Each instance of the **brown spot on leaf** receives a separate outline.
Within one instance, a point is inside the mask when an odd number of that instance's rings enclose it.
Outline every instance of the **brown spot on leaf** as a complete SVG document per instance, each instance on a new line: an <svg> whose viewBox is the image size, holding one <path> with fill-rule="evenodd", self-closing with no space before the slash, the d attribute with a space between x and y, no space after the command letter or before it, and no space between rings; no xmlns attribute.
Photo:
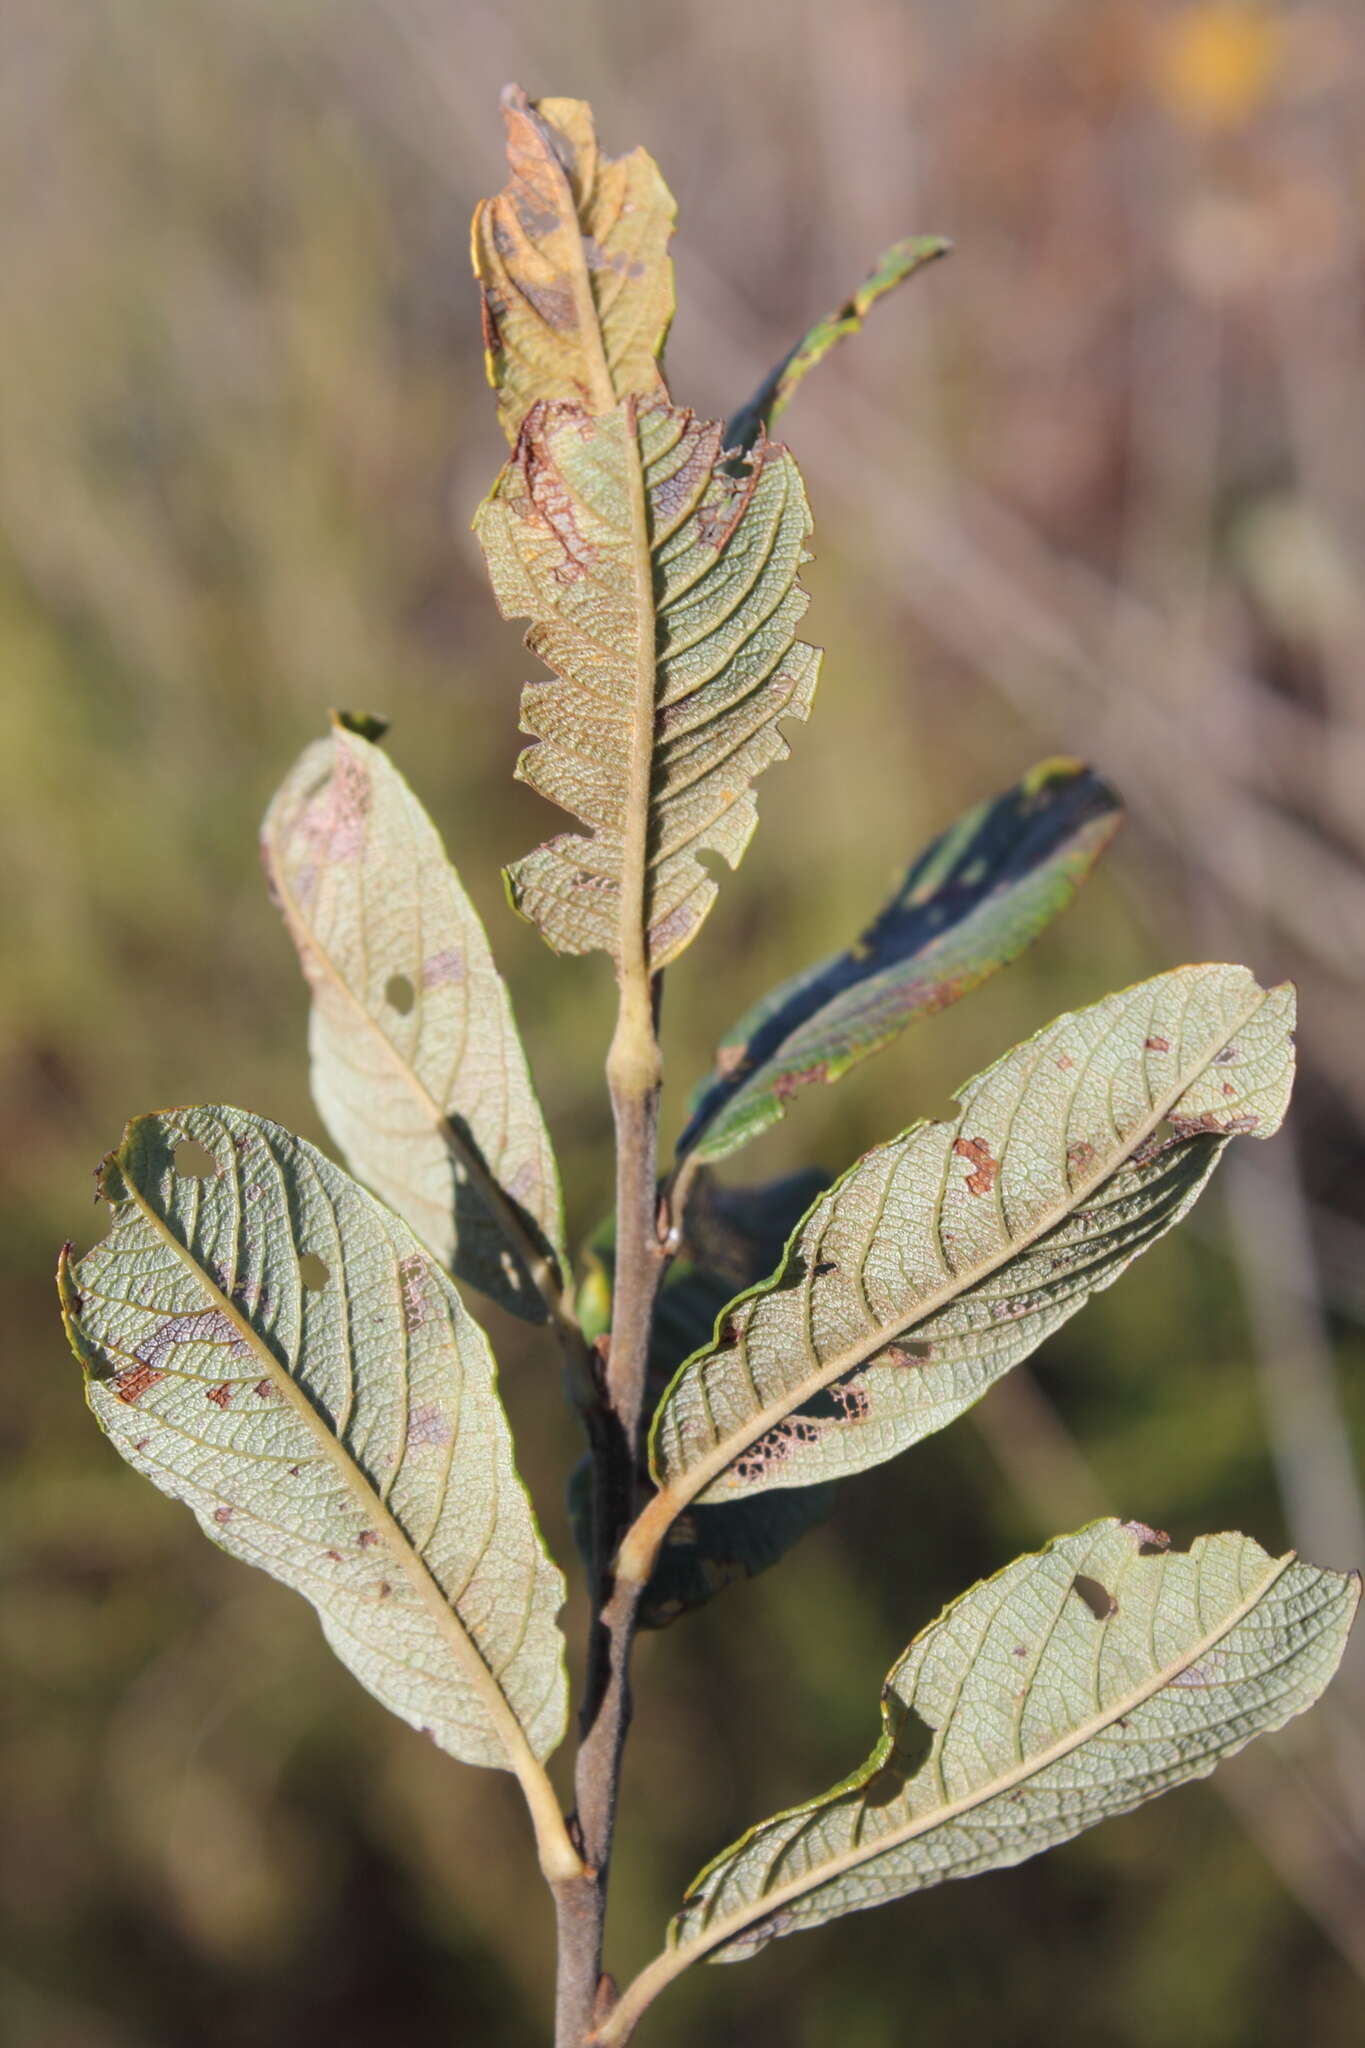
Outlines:
<svg viewBox="0 0 1365 2048"><path fill-rule="evenodd" d="M1221 1049L1214 1057L1212 1064L1222 1066L1233 1063L1238 1058L1238 1049L1234 1044L1229 1044Z"/></svg>
<svg viewBox="0 0 1365 2048"><path fill-rule="evenodd" d="M512 467L519 471L525 494L512 502L512 510L527 524L540 527L557 542L562 557L551 573L563 585L581 579L597 561L597 549L588 543L578 526L576 503L548 446L551 433L560 422L580 416L576 407L540 400L526 416L512 461Z"/></svg>
<svg viewBox="0 0 1365 2048"><path fill-rule="evenodd" d="M829 1389L830 1398L843 1420L850 1423L858 1423L867 1419L871 1411L870 1397L864 1389L850 1385L836 1385Z"/></svg>
<svg viewBox="0 0 1365 2048"><path fill-rule="evenodd" d="M230 1318L220 1309L208 1309L198 1312L172 1317L157 1326L138 1348L136 1355L143 1363L160 1371L167 1354L179 1345L192 1342L225 1344L234 1358L249 1356L249 1347Z"/></svg>
<svg viewBox="0 0 1365 2048"><path fill-rule="evenodd" d="M1167 1533L1156 1529L1139 1521L1128 1521L1121 1525L1124 1531L1137 1540L1140 1552L1165 1551L1170 1548L1171 1540Z"/></svg>
<svg viewBox="0 0 1365 2048"><path fill-rule="evenodd" d="M1094 1165L1097 1155L1095 1146L1087 1140L1076 1140L1067 1149L1067 1164L1073 1175L1084 1176Z"/></svg>
<svg viewBox="0 0 1365 2048"><path fill-rule="evenodd" d="M1061 1071L1069 1071L1074 1068L1075 1062L1069 1055L1062 1053L1056 1057L1055 1064Z"/></svg>
<svg viewBox="0 0 1365 2048"><path fill-rule="evenodd" d="M958 1138L952 1148L956 1155L970 1161L974 1170L966 1176L967 1190L974 1196L985 1196L994 1188L999 1174L999 1162L994 1159L985 1140L978 1138Z"/></svg>
<svg viewBox="0 0 1365 2048"><path fill-rule="evenodd" d="M232 1518L234 1511L231 1506L221 1505L214 1510L213 1519L216 1525L225 1526Z"/></svg>
<svg viewBox="0 0 1365 2048"><path fill-rule="evenodd" d="M562 286L550 284L533 284L523 275L517 280L521 294L545 323L557 332L573 332L577 325L577 309L572 291Z"/></svg>
<svg viewBox="0 0 1365 2048"><path fill-rule="evenodd" d="M325 839L323 850L327 859L340 861L357 859L364 849L366 821L372 802L372 792L367 770L360 758L347 747L337 746L334 771L319 801L317 825L318 836Z"/></svg>
<svg viewBox="0 0 1365 2048"><path fill-rule="evenodd" d="M828 1078L828 1061L820 1061L806 1068L784 1072L778 1075L773 1083L773 1092L779 1101L785 1102L804 1086L825 1082Z"/></svg>
<svg viewBox="0 0 1365 2048"><path fill-rule="evenodd" d="M344 1561L341 1553L335 1549L330 1548L324 1553L328 1560L339 1564Z"/></svg>
<svg viewBox="0 0 1365 2048"><path fill-rule="evenodd" d="M873 1362L897 1368L910 1368L933 1356L933 1346L926 1341L911 1341L891 1345Z"/></svg>
<svg viewBox="0 0 1365 2048"><path fill-rule="evenodd" d="M501 338L497 324L493 296L487 288L481 288L480 306L481 310L481 329L483 346L490 355L498 353L501 346Z"/></svg>
<svg viewBox="0 0 1365 2048"><path fill-rule="evenodd" d="M232 1382L225 1381L208 1391L205 1396L206 1400L224 1410L229 1407L232 1396Z"/></svg>
<svg viewBox="0 0 1365 2048"><path fill-rule="evenodd" d="M134 1405L142 1394L166 1377L165 1372L145 1363L124 1368L112 1377L111 1385L118 1399L127 1405Z"/></svg>
<svg viewBox="0 0 1365 2048"><path fill-rule="evenodd" d="M1164 1053L1170 1051L1170 1041L1163 1036L1151 1035L1144 1040L1145 1049Z"/></svg>
<svg viewBox="0 0 1365 2048"><path fill-rule="evenodd" d="M377 1531L367 1529L361 1531L358 1536L358 1544L362 1549L372 1547L380 1541Z"/></svg>
<svg viewBox="0 0 1365 2048"><path fill-rule="evenodd" d="M404 1330L409 1336L429 1320L425 1280L425 1262L419 1255L413 1254L400 1261L398 1268L401 1292L401 1310Z"/></svg>
<svg viewBox="0 0 1365 2048"><path fill-rule="evenodd" d="M464 981L466 973L464 957L458 948L442 949L428 957L422 968L422 980L424 988L430 989L445 985L458 985Z"/></svg>
<svg viewBox="0 0 1365 2048"><path fill-rule="evenodd" d="M1205 1111L1196 1116L1181 1116L1173 1113L1169 1119L1172 1130L1177 1138L1183 1140L1202 1133L1225 1135L1246 1134L1258 1128L1261 1120L1258 1114L1249 1112L1239 1116L1222 1119L1213 1111Z"/></svg>
<svg viewBox="0 0 1365 2048"><path fill-rule="evenodd" d="M735 1480L741 1484L752 1484L762 1479L770 1468L784 1461L799 1446L812 1444L818 1440L821 1431L815 1422L803 1418L789 1418L753 1442L734 1466Z"/></svg>
<svg viewBox="0 0 1365 2048"><path fill-rule="evenodd" d="M256 1383L253 1390L257 1398L263 1401L269 1401L274 1398L275 1390L270 1380L262 1379Z"/></svg>
<svg viewBox="0 0 1365 2048"><path fill-rule="evenodd" d="M452 1431L450 1422L438 1405L430 1402L415 1406L410 1413L407 1435L407 1446L428 1445L444 1446L451 1441Z"/></svg>

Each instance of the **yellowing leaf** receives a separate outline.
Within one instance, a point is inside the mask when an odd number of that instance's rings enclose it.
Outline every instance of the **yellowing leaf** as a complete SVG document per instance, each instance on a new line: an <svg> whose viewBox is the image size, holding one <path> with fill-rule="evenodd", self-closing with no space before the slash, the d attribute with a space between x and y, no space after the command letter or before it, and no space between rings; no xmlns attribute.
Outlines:
<svg viewBox="0 0 1365 2048"><path fill-rule="evenodd" d="M562 1738L568 1703L557 1618L564 1582L546 1552L515 1466L489 1348L447 1276L402 1221L309 1145L258 1116L219 1108L170 1111L135 1119L99 1172L113 1220L107 1236L74 1266L65 1254L58 1275L69 1337L85 1371L91 1409L124 1458L192 1511L213 1541L306 1596L338 1657L384 1705L456 1757L541 1782L536 1765Z"/></svg>
<svg viewBox="0 0 1365 2048"><path fill-rule="evenodd" d="M511 181L498 196L479 205L473 222L473 262L482 290L488 376L499 395L499 417L513 443L526 412L537 399L569 399L593 413L609 412L620 397L663 393L659 362L674 307L672 265L666 253L677 209L655 163L642 149L616 160L600 154L589 105L573 99L530 100L514 86L503 97Z"/></svg>
<svg viewBox="0 0 1365 2048"><path fill-rule="evenodd" d="M422 806L381 749L339 721L330 738L308 747L283 784L263 821L262 846L267 871L313 993L310 1033L313 1092L326 1127L356 1174L391 1205L455 1273L517 1314L539 1320L564 1260L560 1191L555 1163L504 986L478 919Z"/></svg>
<svg viewBox="0 0 1365 2048"><path fill-rule="evenodd" d="M670 1930L670 1948L629 1990L595 2040L624 2043L643 2005L691 1961L741 1961L771 1940L954 1879L1014 1865L1176 1785L1208 1775L1217 1762L1314 1704L1338 1664L1359 1599L1359 1578L1267 1553L1235 1532L1198 1539L1187 1554L1161 1550L1166 1539L1143 1526L1106 1519L1018 1560L959 1599L913 1642L882 1687L882 1737L865 1763L829 1793L756 1826L699 1874Z"/></svg>
<svg viewBox="0 0 1365 2048"><path fill-rule="evenodd" d="M697 856L714 851L736 866L757 821L752 779L788 751L778 720L807 715L816 682L819 654L793 636L807 601L797 581L810 521L799 472L785 448L764 442L739 476L721 466L722 430L661 402L638 406L631 398L601 419L566 404L537 405L477 524L503 614L533 620L526 644L557 672L557 680L527 685L521 723L540 742L521 755L517 775L588 824L592 836L561 834L509 870L515 902L560 952L605 950L622 969L656 971L691 941L718 889Z"/></svg>

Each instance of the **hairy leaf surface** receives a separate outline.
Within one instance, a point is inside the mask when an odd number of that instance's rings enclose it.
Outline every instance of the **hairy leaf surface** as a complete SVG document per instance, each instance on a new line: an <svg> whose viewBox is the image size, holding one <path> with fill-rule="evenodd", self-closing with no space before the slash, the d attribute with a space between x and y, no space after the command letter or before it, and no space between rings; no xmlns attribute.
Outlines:
<svg viewBox="0 0 1365 2048"><path fill-rule="evenodd" d="M590 826L591 836L560 834L509 870L514 901L560 952L607 951L617 963L659 969L689 942L714 899L717 884L697 857L709 851L737 865L757 820L751 783L762 769L789 753L778 720L807 715L817 676L818 653L793 637L807 601L797 581L810 521L799 473L784 448L764 442L740 477L718 468L722 431L684 411L629 400L603 419L559 403L536 405L477 525L502 613L533 620L526 642L558 679L527 685L521 726L539 741L521 755L517 775Z"/></svg>
<svg viewBox="0 0 1365 2048"><path fill-rule="evenodd" d="M89 1406L124 1458L187 1506L212 1540L306 1596L339 1658L386 1707L463 1761L504 1768L550 1753L562 1736L568 1703L558 1622L564 1581L547 1554L515 1465L488 1344L445 1273L402 1222L311 1146L264 1119L228 1107L171 1111L134 1120L98 1176L113 1217L108 1236L74 1266L65 1253L58 1276L69 1337L85 1371Z"/></svg>
<svg viewBox="0 0 1365 2048"><path fill-rule="evenodd" d="M658 364L674 308L672 263L666 254L677 208L654 162L641 148L620 159L605 158L598 148L591 109L583 101L555 98L532 102L515 86L502 97L511 180L502 192L476 209L472 237L474 266L482 291L487 371L509 441L514 442L525 414L538 399L565 399L602 414L627 394L652 395L663 389Z"/></svg>
<svg viewBox="0 0 1365 2048"><path fill-rule="evenodd" d="M844 304L815 323L776 366L742 409L734 415L726 430L726 448L746 449L772 424L790 402L801 381L842 341L858 331L876 302L935 258L951 252L952 243L941 236L920 236L901 241L885 250L868 276Z"/></svg>
<svg viewBox="0 0 1365 2048"><path fill-rule="evenodd" d="M478 919L425 811L382 750L339 722L330 737L307 748L267 811L261 839L266 868L313 993L310 1032L313 1093L325 1125L355 1173L391 1205L454 1272L524 1318L540 1319L545 1303L533 1280L549 1260L564 1262L560 1190L556 1166L505 989Z"/></svg>
<svg viewBox="0 0 1365 2048"><path fill-rule="evenodd" d="M959 1090L960 1114L945 1122L921 1123L865 1156L809 1210L774 1277L730 1307L711 1346L680 1369L657 1414L651 1447L655 1474L674 1499L728 1500L743 1492L833 1478L878 1463L950 1422L1186 1213L1235 1133L1269 1136L1280 1123L1292 1087L1294 995L1288 984L1266 994L1244 967L1209 965L1176 969L1058 1020Z"/></svg>
<svg viewBox="0 0 1365 2048"><path fill-rule="evenodd" d="M1175 1785L1207 1775L1219 1761L1313 1704L1337 1667L1358 1601L1359 1579L1267 1553L1239 1533L1199 1538L1188 1553L1159 1552L1166 1539L1141 1526L1106 1519L1019 1560L964 1595L914 1641L882 1688L882 1736L866 1763L827 1795L760 1824L701 1872L670 1932L674 1969L685 1959L742 1960L772 1939L956 1878L1016 1864Z"/></svg>
<svg viewBox="0 0 1365 2048"><path fill-rule="evenodd" d="M713 1076L696 1093L678 1155L718 1161L781 1118L792 1096L811 1084L832 1082L869 1055L883 1048L909 1023L945 1008L1023 951L1070 902L1116 831L1122 816L1117 797L1099 777L1077 761L1055 759L1041 763L1010 790L970 810L921 854L856 945L784 983L750 1009L722 1040Z"/></svg>

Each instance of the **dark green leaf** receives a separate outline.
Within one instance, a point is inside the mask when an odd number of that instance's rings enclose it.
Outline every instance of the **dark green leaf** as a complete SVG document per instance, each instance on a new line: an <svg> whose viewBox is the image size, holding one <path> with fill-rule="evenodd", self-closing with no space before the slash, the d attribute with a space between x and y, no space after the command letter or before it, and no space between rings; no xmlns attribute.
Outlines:
<svg viewBox="0 0 1365 2048"><path fill-rule="evenodd" d="M722 1189L709 1174L700 1177L689 1203L683 1245L660 1294L653 1330L646 1405L653 1408L684 1359L708 1342L730 1302L772 1270L797 1222L827 1183L827 1176L813 1168L758 1187ZM641 1626L661 1628L706 1602L728 1584L768 1569L808 1530L828 1518L838 1489L829 1483L694 1509L676 1520L657 1560L640 1612ZM612 1229L608 1222L592 1241L579 1303L590 1337L610 1324L597 1305L609 1301L613 1258ZM569 1505L580 1550L587 1556L589 1471L586 1459L570 1479Z"/></svg>
<svg viewBox="0 0 1365 2048"><path fill-rule="evenodd" d="M1011 789L967 812L916 859L895 892L855 946L784 983L750 1009L722 1041L713 1077L697 1091L678 1154L719 1160L782 1117L792 1095L813 1082L832 1082L859 1061L887 1045L908 1023L948 1006L1018 954L1066 907L1116 831L1122 815L1116 795L1092 770L1070 759L1043 761Z"/></svg>
<svg viewBox="0 0 1365 2048"><path fill-rule="evenodd" d="M745 450L767 429L787 406L800 382L841 341L858 331L875 302L930 262L950 251L952 244L941 236L920 236L898 242L885 251L870 274L844 304L815 323L778 364L743 408L733 416L726 429L726 446Z"/></svg>

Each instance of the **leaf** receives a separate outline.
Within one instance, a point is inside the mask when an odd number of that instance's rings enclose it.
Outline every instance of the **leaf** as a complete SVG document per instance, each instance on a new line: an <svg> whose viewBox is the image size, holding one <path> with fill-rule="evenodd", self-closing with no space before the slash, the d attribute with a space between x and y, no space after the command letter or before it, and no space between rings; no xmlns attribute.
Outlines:
<svg viewBox="0 0 1365 2048"><path fill-rule="evenodd" d="M670 1930L669 1976L692 1960L740 1961L774 1938L956 1878L1016 1864L1175 1785L1206 1776L1219 1761L1312 1705L1336 1669L1359 1600L1360 1579L1266 1553L1245 1535L1200 1537L1188 1553L1149 1554L1167 1540L1141 1525L1105 1520L1055 1542L975 1586L918 1636L887 1678L882 1695L883 1735L865 1764L829 1793L758 1825L699 1874Z"/></svg>
<svg viewBox="0 0 1365 2048"><path fill-rule="evenodd" d="M311 987L312 1087L323 1122L355 1173L396 1210L454 1273L523 1317L538 1321L546 1312L541 1290L558 1288L553 1263L566 1266L558 1174L505 989L495 967L483 929L423 808L381 749L338 720L330 737L307 748L270 805L261 834L266 871Z"/></svg>
<svg viewBox="0 0 1365 2048"><path fill-rule="evenodd" d="M659 1295L654 1319L646 1389L646 1406L654 1407L682 1360L708 1340L718 1317L732 1298L771 1270L793 1228L828 1177L810 1168L757 1187L727 1188L702 1175L688 1206L683 1244ZM717 1505L694 1507L671 1524L638 1610L640 1626L661 1629L708 1602L727 1586L772 1568L803 1535L829 1518L838 1492L833 1484L775 1491ZM610 1263L609 1245L599 1245L599 1255Z"/></svg>
<svg viewBox="0 0 1365 2048"><path fill-rule="evenodd" d="M1266 994L1242 966L1208 965L1176 969L1058 1020L959 1090L960 1114L946 1122L923 1122L863 1158L814 1205L794 1235L779 1273L730 1307L712 1346L683 1365L659 1408L652 1435L652 1468L672 1506L841 1476L878 1463L947 1424L1186 1213L1235 1133L1269 1136L1281 1121L1292 1085L1294 994L1288 984Z"/></svg>
<svg viewBox="0 0 1365 2048"><path fill-rule="evenodd" d="M1122 821L1118 797L1092 770L1073 760L1045 760L1003 794L973 808L918 856L889 900L853 947L787 981L751 1008L721 1042L714 1074L693 1096L691 1119L678 1145L678 1158L718 1161L781 1118L793 1094L813 1083L834 1081L864 1058L886 1046L907 1024L948 1006L1023 951L1070 902Z"/></svg>
<svg viewBox="0 0 1365 2048"><path fill-rule="evenodd" d="M789 403L802 379L839 343L857 331L876 302L931 261L952 251L951 241L939 236L923 236L897 242L882 253L872 271L844 304L815 323L776 366L748 402L733 417L726 429L726 448L747 450L762 432L769 429Z"/></svg>
<svg viewBox="0 0 1365 2048"><path fill-rule="evenodd" d="M653 160L640 148L620 160L601 156L588 103L559 97L533 102L516 86L502 95L511 179L502 192L476 209L472 238L474 267L481 286L488 379L499 393L499 415L510 442L515 442L523 417L537 399L573 400L592 413L606 413L626 394L649 396L664 390L658 366L674 307L672 263L666 254L676 215L675 203Z"/></svg>
<svg viewBox="0 0 1365 2048"><path fill-rule="evenodd" d="M639 407L631 399L597 420L572 405L540 404L527 415L517 448L476 521L502 613L534 621L526 642L558 679L526 686L521 726L539 741L520 756L517 775L589 825L592 835L560 834L509 870L514 903L561 952L607 951L623 973L659 969L692 939L718 889L697 856L711 851L737 866L756 822L752 779L789 750L777 727L783 716L806 718L817 677L818 653L793 637L807 601L797 581L810 521L799 472L784 448L764 442L740 477L718 468L722 430L662 403Z"/></svg>
<svg viewBox="0 0 1365 2048"><path fill-rule="evenodd" d="M101 1426L130 1464L190 1508L213 1541L303 1594L317 1610L330 1645L362 1684L393 1712L463 1761L520 1771L555 1748L565 1729L567 1695L558 1615L564 1582L546 1552L515 1465L488 1344L446 1275L402 1222L311 1146L264 1119L228 1107L169 1111L135 1119L98 1173L113 1219L107 1236L74 1266L64 1251L58 1277L69 1338L86 1374L87 1399Z"/></svg>

